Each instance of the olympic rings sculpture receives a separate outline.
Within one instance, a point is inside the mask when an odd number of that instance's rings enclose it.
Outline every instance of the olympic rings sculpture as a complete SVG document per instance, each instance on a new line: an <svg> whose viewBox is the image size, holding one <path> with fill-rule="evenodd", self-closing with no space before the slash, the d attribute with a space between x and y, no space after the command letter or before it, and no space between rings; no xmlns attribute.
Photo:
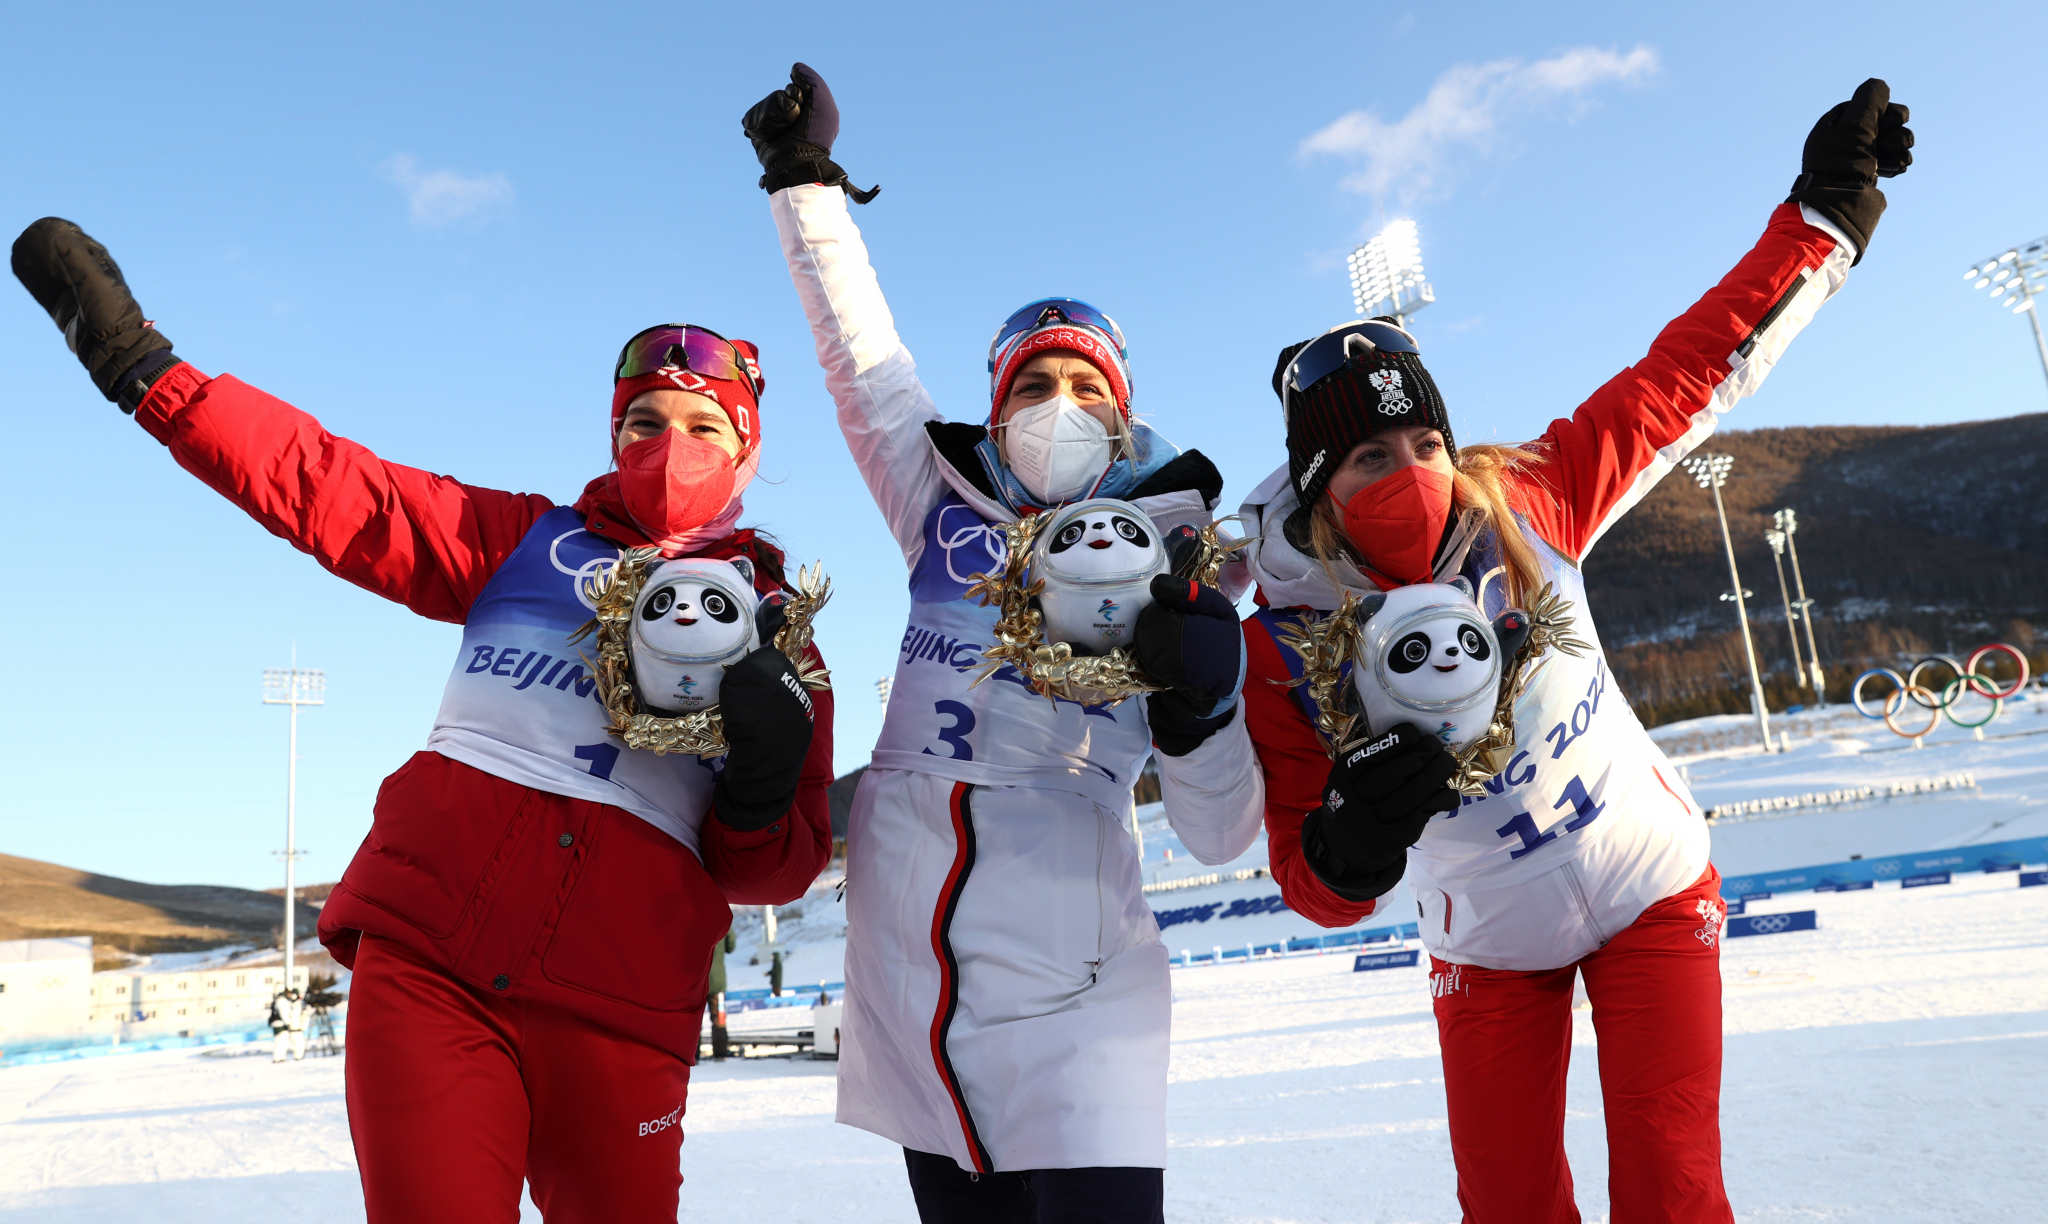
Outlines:
<svg viewBox="0 0 2048 1224"><path fill-rule="evenodd" d="M1960 663L1950 655L1930 655L1918 660L1904 677L1891 668L1870 668L1856 678L1851 689L1852 702L1858 713L1873 720L1882 720L1893 733L1916 741L1933 731L1944 716L1960 728L1979 729L1995 720L2002 711L2003 701L2018 694L2031 679L2027 658L2018 648L2002 643L1989 643L1978 648ZM1995 679L1976 670L1986 656L2003 651L2017 666L2017 678L2003 687ZM1990 712L1972 722L1957 716L1953 705L1968 691L1990 700ZM1873 713L1862 691L1867 680L1881 676L1888 678L1894 687L1883 699L1882 709ZM1927 711L1927 723L1916 730L1900 725L1898 716L1906 711L1909 703ZM1922 683L1923 672L1945 666L1952 676L1936 690Z"/></svg>

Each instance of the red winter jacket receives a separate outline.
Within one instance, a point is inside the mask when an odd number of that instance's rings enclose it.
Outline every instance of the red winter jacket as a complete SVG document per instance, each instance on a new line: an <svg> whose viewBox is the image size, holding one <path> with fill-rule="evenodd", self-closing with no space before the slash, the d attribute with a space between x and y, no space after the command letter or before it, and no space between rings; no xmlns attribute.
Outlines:
<svg viewBox="0 0 2048 1224"><path fill-rule="evenodd" d="M624 809L517 785L427 750L416 754L380 787L371 832L321 912L320 937L339 962L350 965L363 932L397 940L462 981L565 1009L695 1061L713 944L730 926L728 903L780 904L800 897L829 859L830 833L826 789L832 779L832 694L815 693L815 730L789 817L763 831L739 832L708 815L700 830L702 857ZM188 364L168 371L138 409L136 419L185 468L277 534L346 580L436 620L461 623L493 574L553 503L544 497L479 488L379 459L353 442L329 434L309 415L230 376L209 379Z"/></svg>
<svg viewBox="0 0 2048 1224"><path fill-rule="evenodd" d="M1854 250L1814 215L1790 204L1777 207L1757 244L1719 284L1663 329L1642 361L1614 377L1527 447L1527 462L1507 480L1510 505L1534 533L1576 565L1618 519L1707 435L1736 399L1753 392L1785 347L1838 284ZM1248 727L1264 772L1271 867L1288 906L1326 928L1349 926L1374 913L1379 902L1349 900L1332 891L1310 870L1301 850L1301 832L1306 814L1318 806L1331 763L1288 682L1287 650L1256 616L1243 622L1249 662L1243 692Z"/></svg>

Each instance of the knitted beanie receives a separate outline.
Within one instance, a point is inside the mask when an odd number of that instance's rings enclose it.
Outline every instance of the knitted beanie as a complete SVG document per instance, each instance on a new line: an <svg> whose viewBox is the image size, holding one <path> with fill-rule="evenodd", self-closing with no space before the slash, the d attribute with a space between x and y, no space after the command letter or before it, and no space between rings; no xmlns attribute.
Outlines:
<svg viewBox="0 0 2048 1224"><path fill-rule="evenodd" d="M1311 506L1327 485L1333 472L1359 443L1388 430L1423 425L1441 432L1448 456L1455 462L1457 449L1440 392L1417 355L1373 349L1352 354L1339 369L1305 391L1282 386L1282 379L1296 354L1311 341L1306 341L1282 349L1271 382L1284 407L1291 479L1302 507Z"/></svg>

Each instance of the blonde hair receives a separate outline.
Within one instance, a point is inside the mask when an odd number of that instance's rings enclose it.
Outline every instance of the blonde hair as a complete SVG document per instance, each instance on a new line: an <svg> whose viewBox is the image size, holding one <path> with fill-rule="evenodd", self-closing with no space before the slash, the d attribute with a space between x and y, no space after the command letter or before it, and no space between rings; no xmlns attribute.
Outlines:
<svg viewBox="0 0 2048 1224"><path fill-rule="evenodd" d="M1534 457L1528 448L1481 445L1462 449L1454 463L1452 497L1454 514L1476 508L1482 513L1475 527L1492 531L1500 550L1506 603L1518 607L1542 585L1537 556L1523 532L1517 529L1507 497L1505 478ZM1363 560L1344 532L1340 509L1324 489L1310 515L1310 540L1312 551L1337 590L1345 589L1332 564L1339 557L1356 565Z"/></svg>

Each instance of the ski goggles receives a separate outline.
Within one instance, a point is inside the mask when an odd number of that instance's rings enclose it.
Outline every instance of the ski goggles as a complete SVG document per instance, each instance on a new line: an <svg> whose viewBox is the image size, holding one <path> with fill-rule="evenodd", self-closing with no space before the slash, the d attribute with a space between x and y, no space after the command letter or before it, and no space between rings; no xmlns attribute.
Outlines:
<svg viewBox="0 0 2048 1224"><path fill-rule="evenodd" d="M1067 298L1049 298L1032 302L1013 313L996 332L989 349L989 369L992 374L996 370L999 354L1006 344L1023 334L1051 324L1056 320L1091 328L1102 333L1113 342L1119 360L1128 360L1125 338L1117 324L1105 313L1084 302Z"/></svg>
<svg viewBox="0 0 2048 1224"><path fill-rule="evenodd" d="M1294 358L1282 385L1300 391L1306 391L1336 372L1352 357L1365 352L1378 351L1419 355L1419 350L1412 336L1403 329L1391 324L1370 320L1340 326L1310 341Z"/></svg>
<svg viewBox="0 0 2048 1224"><path fill-rule="evenodd" d="M743 382L758 402L761 393L758 383L744 356L730 341L714 332L698 326L668 324L647 329L631 338L622 349L615 370L615 383L654 373L666 368L682 368L709 379Z"/></svg>

